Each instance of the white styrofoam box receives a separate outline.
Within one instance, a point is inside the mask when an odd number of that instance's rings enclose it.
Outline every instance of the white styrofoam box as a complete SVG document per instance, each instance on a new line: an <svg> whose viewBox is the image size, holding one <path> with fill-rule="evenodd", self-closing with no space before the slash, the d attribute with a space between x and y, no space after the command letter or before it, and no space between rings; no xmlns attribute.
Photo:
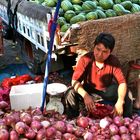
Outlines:
<svg viewBox="0 0 140 140"><path fill-rule="evenodd" d="M42 102L43 98L43 83L35 83L37 84L32 84L20 85L12 86L10 93L10 99L11 109L17 110L28 109L30 107L34 108L39 107L41 107Z"/></svg>

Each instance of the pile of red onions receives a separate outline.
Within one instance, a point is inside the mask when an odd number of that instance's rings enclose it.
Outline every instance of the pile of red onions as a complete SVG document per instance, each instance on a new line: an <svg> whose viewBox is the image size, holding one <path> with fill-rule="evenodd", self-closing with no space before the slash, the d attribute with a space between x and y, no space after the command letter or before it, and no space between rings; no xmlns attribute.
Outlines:
<svg viewBox="0 0 140 140"><path fill-rule="evenodd" d="M38 140L44 140L42 139L51 140L140 140L140 116L134 114L132 118L128 117L124 118L120 116L113 117L107 116L101 119L94 119L87 116L79 116L76 118L72 120L68 120L65 115L62 115L57 112L51 111L47 111L49 112L42 113L39 108L34 109L30 108L26 110L16 111L9 111L4 112L4 108L8 106L5 102L1 102L0 105L0 111L3 111L4 113L0 115L0 140L33 140L33 139Z"/></svg>

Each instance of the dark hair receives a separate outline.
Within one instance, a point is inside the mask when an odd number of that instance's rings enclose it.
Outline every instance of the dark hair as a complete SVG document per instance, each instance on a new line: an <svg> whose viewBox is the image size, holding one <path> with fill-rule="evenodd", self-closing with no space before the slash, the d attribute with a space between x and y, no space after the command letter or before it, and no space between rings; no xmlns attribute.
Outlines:
<svg viewBox="0 0 140 140"><path fill-rule="evenodd" d="M94 44L95 45L99 45L97 44L101 43L106 47L104 48L108 48L112 51L114 49L115 43L115 39L111 34L107 33L100 33L96 38Z"/></svg>

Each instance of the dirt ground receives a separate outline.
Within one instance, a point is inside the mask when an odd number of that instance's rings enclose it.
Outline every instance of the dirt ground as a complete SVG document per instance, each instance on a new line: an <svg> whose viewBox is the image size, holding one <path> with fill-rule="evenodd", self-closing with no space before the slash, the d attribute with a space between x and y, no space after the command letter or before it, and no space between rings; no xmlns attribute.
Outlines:
<svg viewBox="0 0 140 140"><path fill-rule="evenodd" d="M13 40L9 40L3 39L4 54L1 56L0 57L0 69L2 69L6 67L7 65L12 64L20 64L25 63L22 58L21 51L21 46L20 46L12 41Z"/></svg>

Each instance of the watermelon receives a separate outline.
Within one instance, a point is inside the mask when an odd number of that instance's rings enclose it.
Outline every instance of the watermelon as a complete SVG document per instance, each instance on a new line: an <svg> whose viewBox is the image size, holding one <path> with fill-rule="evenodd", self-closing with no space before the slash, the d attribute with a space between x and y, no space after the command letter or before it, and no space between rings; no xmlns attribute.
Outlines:
<svg viewBox="0 0 140 140"><path fill-rule="evenodd" d="M86 11L91 11L97 8L97 6L95 2L91 1L85 1L82 5L83 10Z"/></svg>
<svg viewBox="0 0 140 140"><path fill-rule="evenodd" d="M132 2L130 1L125 1L121 3L120 4L127 10L131 10L132 6Z"/></svg>
<svg viewBox="0 0 140 140"><path fill-rule="evenodd" d="M86 18L87 20L91 20L98 19L98 16L96 12L90 12L86 14Z"/></svg>
<svg viewBox="0 0 140 140"><path fill-rule="evenodd" d="M57 19L57 23L61 26L60 27L64 25L65 23L66 25L66 21L64 17L60 17Z"/></svg>
<svg viewBox="0 0 140 140"><path fill-rule="evenodd" d="M96 11L99 19L104 18L106 18L106 14L101 10L97 9Z"/></svg>
<svg viewBox="0 0 140 140"><path fill-rule="evenodd" d="M113 0L99 0L99 4L103 9L107 10L108 9L112 9L113 5L114 5Z"/></svg>
<svg viewBox="0 0 140 140"><path fill-rule="evenodd" d="M109 9L105 11L106 16L109 17L113 17L117 16L116 12L112 9Z"/></svg>
<svg viewBox="0 0 140 140"><path fill-rule="evenodd" d="M83 14L79 14L71 18L70 23L71 24L73 24L87 20L86 19L86 18Z"/></svg>
<svg viewBox="0 0 140 140"><path fill-rule="evenodd" d="M46 6L51 7L55 7L56 6L56 2L54 1L48 0L46 0L42 3Z"/></svg>
<svg viewBox="0 0 140 140"><path fill-rule="evenodd" d="M65 32L70 28L70 24L68 23L66 24L64 24L60 29L61 32Z"/></svg>
<svg viewBox="0 0 140 140"><path fill-rule="evenodd" d="M71 2L67 0L65 0L61 2L61 7L64 11L73 10L73 6ZM49 0L49 1L50 1L51 0Z"/></svg>
<svg viewBox="0 0 140 140"><path fill-rule="evenodd" d="M140 12L140 6L137 4L133 3L132 5L131 12L133 13Z"/></svg>
<svg viewBox="0 0 140 140"><path fill-rule="evenodd" d="M65 12L64 17L68 23L69 21L70 23L70 19L75 16L76 16L75 12L73 10L69 10Z"/></svg>
<svg viewBox="0 0 140 140"><path fill-rule="evenodd" d="M71 3L74 4L81 4L82 2L82 0L71 0Z"/></svg>

